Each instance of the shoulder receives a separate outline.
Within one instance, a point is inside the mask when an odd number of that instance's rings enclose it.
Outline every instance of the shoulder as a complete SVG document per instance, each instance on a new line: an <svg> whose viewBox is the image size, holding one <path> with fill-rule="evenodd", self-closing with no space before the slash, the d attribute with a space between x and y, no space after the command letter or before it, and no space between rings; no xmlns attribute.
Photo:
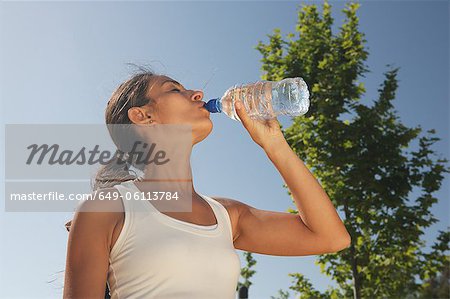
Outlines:
<svg viewBox="0 0 450 299"><path fill-rule="evenodd" d="M247 206L243 203L237 200L220 196L209 196L212 198L223 205L227 210L230 210L235 213L240 213L240 211Z"/></svg>
<svg viewBox="0 0 450 299"><path fill-rule="evenodd" d="M218 196L210 196L210 197L218 202L223 206L224 206L228 213L229 214L232 226L233 234L233 240L236 240L239 235L239 220L249 206L245 204L240 201L234 199Z"/></svg>
<svg viewBox="0 0 450 299"><path fill-rule="evenodd" d="M71 244L70 239L78 239L78 244L86 242L86 245L92 245L93 240L103 240L103 244L109 251L113 247L124 222L125 217L124 208L120 193L115 187L104 188L92 193L92 200L85 200L77 207L73 219L64 224L69 234L76 236L68 239ZM104 200L107 198L115 198L120 200ZM82 241L87 238L89 241Z"/></svg>
<svg viewBox="0 0 450 299"><path fill-rule="evenodd" d="M254 208L253 207L238 200L224 197L220 196L209 196L214 199L223 205L226 209L239 216L240 216L244 213L250 209Z"/></svg>
<svg viewBox="0 0 450 299"><path fill-rule="evenodd" d="M91 198L83 201L77 206L73 219L65 223L65 226L68 232L78 223L79 225L83 222L95 222L100 226L115 227L123 216L124 207L120 198L120 194L116 188L112 187L110 188L103 188L91 193ZM107 200L114 198L118 199L120 200ZM94 213L85 213L87 212L96 212Z"/></svg>

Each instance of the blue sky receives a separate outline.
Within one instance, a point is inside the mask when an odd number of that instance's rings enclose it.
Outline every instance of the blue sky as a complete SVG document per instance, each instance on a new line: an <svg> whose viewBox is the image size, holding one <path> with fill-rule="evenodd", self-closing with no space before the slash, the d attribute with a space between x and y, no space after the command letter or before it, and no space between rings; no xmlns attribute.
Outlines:
<svg viewBox="0 0 450 299"><path fill-rule="evenodd" d="M290 1L274 2L237 1L227 2L208 1L186 2L12 2L0 2L0 88L2 124L15 123L103 123L104 108L111 93L133 70L124 65L129 62L150 65L158 72L171 76L186 86L205 90L205 100L218 96L235 83L252 82L260 79L260 53L254 49L260 39L267 43L267 35L279 27L284 35L294 31L299 3L322 5L321 1L309 2ZM421 125L424 131L434 128L441 139L433 148L444 157L449 157L449 5L447 1L362 1L358 13L361 31L365 33L370 54L367 63L371 71L363 78L367 91L361 102L369 104L377 98L377 90L389 63L399 67L399 87L394 104L402 122L409 127ZM215 127L209 137L194 148L192 159L195 190L208 195L220 195L242 201L260 209L283 211L292 206L281 177L261 148L252 141L242 126L221 114L210 114ZM7 298L61 298L60 280L51 285L45 282L56 278L53 274L65 267L67 236L63 224L72 217L71 213L6 213L0 209L0 296ZM289 272L300 272L307 276L318 290L324 290L333 283L314 265L315 257L280 257L255 254L257 262L250 298L267 298L290 285ZM447 175L441 190L433 194L441 200L431 210L440 221L427 231L425 239L429 245L449 222L449 178ZM335 21L334 34L343 21L344 1L331 1ZM291 122L287 117L279 117L285 129ZM419 193L413 193L410 198L416 198Z"/></svg>

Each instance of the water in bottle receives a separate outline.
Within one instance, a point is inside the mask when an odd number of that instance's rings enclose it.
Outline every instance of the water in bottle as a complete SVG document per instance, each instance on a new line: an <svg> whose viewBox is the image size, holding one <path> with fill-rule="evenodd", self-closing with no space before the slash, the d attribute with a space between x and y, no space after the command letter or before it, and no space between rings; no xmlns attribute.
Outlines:
<svg viewBox="0 0 450 299"><path fill-rule="evenodd" d="M221 98L211 99L205 104L205 108L212 113L218 113L223 112L232 119L241 122L235 110L235 101L240 98L250 118L255 119L267 120L276 117L280 115L297 116L305 114L308 110L310 105L308 87L302 78L298 77L296 78L287 78L280 81L259 81L255 83L240 85L236 85L228 89Z"/></svg>

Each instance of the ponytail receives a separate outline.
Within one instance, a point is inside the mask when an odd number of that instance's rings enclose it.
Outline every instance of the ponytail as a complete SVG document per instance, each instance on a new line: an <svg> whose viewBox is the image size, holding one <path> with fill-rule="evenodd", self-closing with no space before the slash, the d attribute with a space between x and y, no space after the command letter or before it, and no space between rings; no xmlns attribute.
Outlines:
<svg viewBox="0 0 450 299"><path fill-rule="evenodd" d="M134 171L126 168L130 168L130 164L129 164L118 155L113 155L115 156L99 169L97 173L91 182L91 187L93 191L104 188L110 188L125 181L131 180L138 179L138 174Z"/></svg>

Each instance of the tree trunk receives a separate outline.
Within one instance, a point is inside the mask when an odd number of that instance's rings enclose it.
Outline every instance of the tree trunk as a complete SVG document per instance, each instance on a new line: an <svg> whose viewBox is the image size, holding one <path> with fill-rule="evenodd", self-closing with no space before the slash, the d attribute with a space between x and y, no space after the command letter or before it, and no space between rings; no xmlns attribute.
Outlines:
<svg viewBox="0 0 450 299"><path fill-rule="evenodd" d="M361 297L360 289L361 289L359 277L357 267L357 261L355 247L353 241L350 246L351 262L353 281L353 293L354 299L360 299ZM350 213L347 204L344 204L344 210L346 218L349 222L350 217ZM352 240L354 240L354 238L355 234L352 234L352 231L350 227L349 232L351 235Z"/></svg>

